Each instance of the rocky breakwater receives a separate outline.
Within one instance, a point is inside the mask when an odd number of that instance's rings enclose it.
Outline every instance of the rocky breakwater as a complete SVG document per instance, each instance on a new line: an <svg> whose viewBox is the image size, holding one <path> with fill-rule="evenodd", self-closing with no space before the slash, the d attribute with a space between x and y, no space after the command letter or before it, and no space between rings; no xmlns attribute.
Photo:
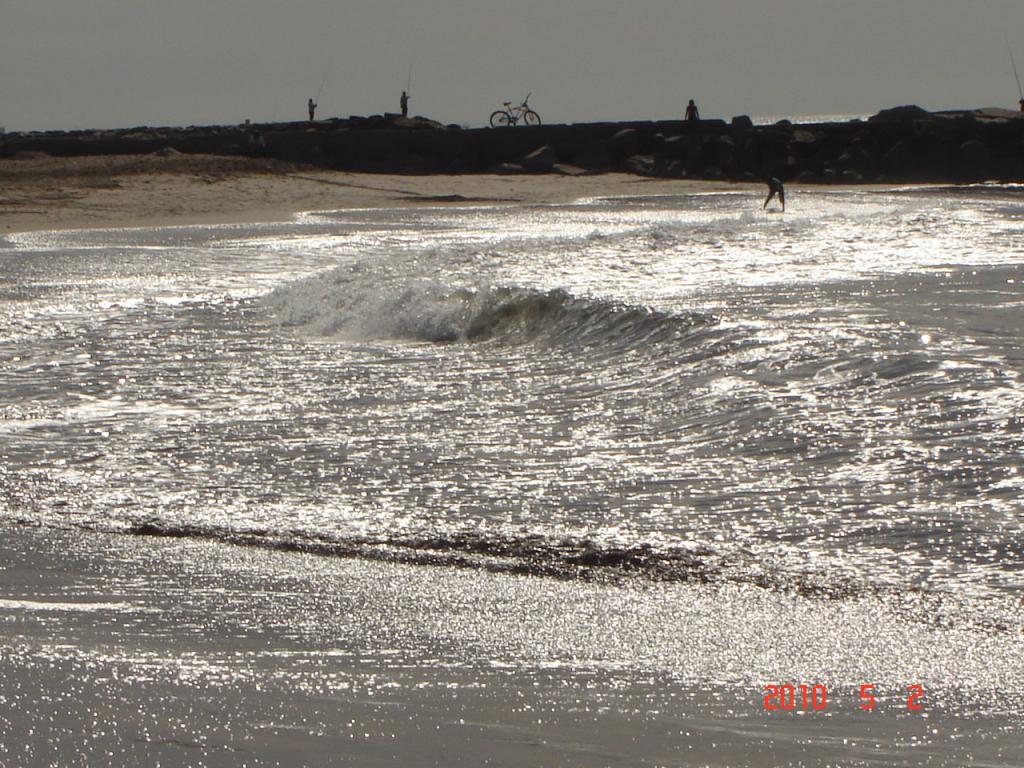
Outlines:
<svg viewBox="0 0 1024 768"><path fill-rule="evenodd" d="M552 173L575 174L620 171L660 177L758 181L770 176L810 183L846 183L1024 181L1024 115L1003 110L973 110L932 113L914 106L885 110L868 119L837 123L755 125L748 117L695 122L653 121L469 129L428 120L390 115L295 123L176 128L139 127L125 130L6 134L0 137L0 157L11 158L31 152L57 156L172 152L259 156L341 170L390 173Z"/></svg>

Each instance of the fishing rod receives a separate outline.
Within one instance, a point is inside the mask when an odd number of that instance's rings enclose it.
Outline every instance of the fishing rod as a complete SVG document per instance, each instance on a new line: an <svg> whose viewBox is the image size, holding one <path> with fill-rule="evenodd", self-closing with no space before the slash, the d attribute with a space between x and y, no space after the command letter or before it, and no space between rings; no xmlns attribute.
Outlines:
<svg viewBox="0 0 1024 768"><path fill-rule="evenodd" d="M315 98L314 102L318 104L324 87L328 76L328 68L325 67L325 69L323 77Z"/></svg>
<svg viewBox="0 0 1024 768"><path fill-rule="evenodd" d="M1024 101L1024 87L1022 87L1021 81L1009 41L1008 37L1004 31L1004 40L1010 58L1020 97L1023 103Z"/></svg>
<svg viewBox="0 0 1024 768"><path fill-rule="evenodd" d="M410 62L408 71L406 94L411 95L411 87L413 68L414 60L414 56L410 58Z"/></svg>

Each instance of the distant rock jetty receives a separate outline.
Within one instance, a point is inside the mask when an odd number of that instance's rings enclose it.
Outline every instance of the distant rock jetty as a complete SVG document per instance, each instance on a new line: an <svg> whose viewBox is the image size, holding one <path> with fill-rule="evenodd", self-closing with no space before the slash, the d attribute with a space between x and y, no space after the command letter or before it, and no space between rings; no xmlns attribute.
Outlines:
<svg viewBox="0 0 1024 768"><path fill-rule="evenodd" d="M791 181L811 183L849 183L1024 181L1024 115L1000 109L929 112L913 105L885 110L869 119L838 123L794 124L784 120L770 125L756 125L746 116L723 120L598 123L467 129L425 119L388 115L307 122L197 127L0 134L0 159L46 154L52 156L182 153L259 156L353 172L424 174L449 173L559 173L571 175L620 171L655 177L725 180L760 180L772 175Z"/></svg>

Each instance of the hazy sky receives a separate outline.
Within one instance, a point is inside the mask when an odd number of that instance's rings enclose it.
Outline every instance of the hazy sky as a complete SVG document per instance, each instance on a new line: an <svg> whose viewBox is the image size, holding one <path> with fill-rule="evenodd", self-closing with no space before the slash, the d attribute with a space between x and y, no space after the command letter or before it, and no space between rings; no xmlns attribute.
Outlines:
<svg viewBox="0 0 1024 768"><path fill-rule="evenodd" d="M1018 66L1024 73L1024 0L432 0L0 0L0 125L12 130L200 124L303 119L306 100L320 89L320 116L395 112L412 64L411 111L446 122L480 126L500 103L533 92L530 102L546 122L679 118L687 99L695 98L704 116L874 113L883 108L912 102L933 109L990 106L1016 107L1018 95L1004 36L1008 34Z"/></svg>

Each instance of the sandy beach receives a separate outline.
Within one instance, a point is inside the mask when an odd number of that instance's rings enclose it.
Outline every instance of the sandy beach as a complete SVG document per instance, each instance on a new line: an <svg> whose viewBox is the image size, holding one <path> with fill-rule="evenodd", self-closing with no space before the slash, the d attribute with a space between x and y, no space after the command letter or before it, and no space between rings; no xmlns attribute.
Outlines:
<svg viewBox="0 0 1024 768"><path fill-rule="evenodd" d="M30 157L0 161L0 232L22 232L35 230L281 221L301 211L457 204L523 204L562 203L585 197L677 194L689 192L747 189L754 195L761 194L761 186L697 181L652 179L617 173L573 177L557 175L490 175L426 176L344 173L262 159L175 154L168 156Z"/></svg>

